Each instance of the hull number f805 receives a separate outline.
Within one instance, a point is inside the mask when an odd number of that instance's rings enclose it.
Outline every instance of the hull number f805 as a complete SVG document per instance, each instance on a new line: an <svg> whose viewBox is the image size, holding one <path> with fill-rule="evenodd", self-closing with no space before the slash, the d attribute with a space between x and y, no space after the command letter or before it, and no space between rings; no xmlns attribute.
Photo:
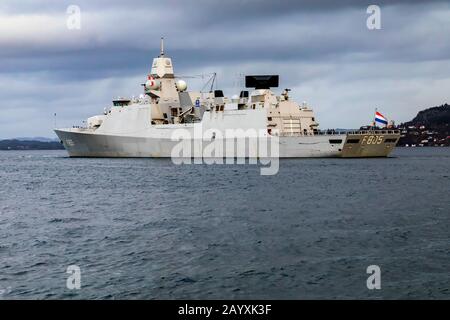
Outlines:
<svg viewBox="0 0 450 320"><path fill-rule="evenodd" d="M373 144L371 145L377 144L381 144L383 141L383 135L378 136L372 135L367 135L369 136L364 136L362 141L361 144L366 144L368 145Z"/></svg>

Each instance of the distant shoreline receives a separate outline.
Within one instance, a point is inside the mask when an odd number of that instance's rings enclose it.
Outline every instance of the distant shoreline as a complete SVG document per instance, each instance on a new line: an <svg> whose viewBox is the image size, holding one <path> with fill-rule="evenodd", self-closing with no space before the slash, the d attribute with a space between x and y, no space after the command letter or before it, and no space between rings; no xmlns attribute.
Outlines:
<svg viewBox="0 0 450 320"><path fill-rule="evenodd" d="M5 151L18 151L41 150L64 150L63 146L60 142L54 141L43 141L27 140L9 139L4 140L0 140L0 150Z"/></svg>

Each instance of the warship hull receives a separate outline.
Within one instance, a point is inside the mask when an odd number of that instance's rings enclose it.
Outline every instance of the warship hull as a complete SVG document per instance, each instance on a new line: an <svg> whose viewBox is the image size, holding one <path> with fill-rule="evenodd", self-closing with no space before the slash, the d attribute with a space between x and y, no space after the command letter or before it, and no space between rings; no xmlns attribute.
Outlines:
<svg viewBox="0 0 450 320"><path fill-rule="evenodd" d="M387 157L395 147L399 137L399 133L391 130L359 132L340 134L322 134L306 136L282 136L271 142L278 143L276 153L267 153L273 157L288 158L318 158L341 157L347 158L370 157ZM173 151L180 147L180 141L175 141L166 137L132 136L125 136L102 134L67 129L55 131L68 153L70 157L103 157L160 158L186 157L186 153L179 153ZM221 148L223 157L227 156L251 158L255 155L254 151L257 145L252 147L248 140L241 153L237 153L235 143L227 143L227 139L192 139L188 142L191 148L189 155L193 157L196 155L195 150L201 151L197 154L204 155L206 148Z"/></svg>

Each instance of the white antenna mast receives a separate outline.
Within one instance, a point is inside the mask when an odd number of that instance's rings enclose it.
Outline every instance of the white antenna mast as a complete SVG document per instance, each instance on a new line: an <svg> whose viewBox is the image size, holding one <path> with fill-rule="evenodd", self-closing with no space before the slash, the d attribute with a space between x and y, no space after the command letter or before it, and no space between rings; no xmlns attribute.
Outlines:
<svg viewBox="0 0 450 320"><path fill-rule="evenodd" d="M164 55L164 37L161 37L160 48L160 57L163 57Z"/></svg>

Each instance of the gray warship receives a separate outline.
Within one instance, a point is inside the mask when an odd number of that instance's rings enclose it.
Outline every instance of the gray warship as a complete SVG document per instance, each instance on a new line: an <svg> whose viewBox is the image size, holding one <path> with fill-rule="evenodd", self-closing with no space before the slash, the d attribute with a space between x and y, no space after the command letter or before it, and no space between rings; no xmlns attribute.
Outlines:
<svg viewBox="0 0 450 320"><path fill-rule="evenodd" d="M226 98L221 90L210 90L206 92L187 90L187 83L175 76L171 58L165 55L162 38L159 56L153 59L151 70L143 87L144 92L137 98L120 98L113 100L112 106L101 114L88 118L84 127L60 128L54 130L71 157L184 157L193 155L196 150L201 153L212 144L216 145L215 156L229 155L236 151L225 132L236 130L242 133L257 132L277 145L277 157L286 158L321 157L387 157L395 147L400 137L400 131L391 129L373 129L348 131L320 130L312 108L305 103L300 104L292 100L287 88L277 95L271 90L279 86L279 77L275 75L246 76L246 88L231 98ZM192 153L174 152L180 144L180 139L189 140ZM250 157L254 155L250 142L241 156ZM183 138L178 134L181 130L186 133ZM223 148L223 152L217 152L219 146Z"/></svg>

